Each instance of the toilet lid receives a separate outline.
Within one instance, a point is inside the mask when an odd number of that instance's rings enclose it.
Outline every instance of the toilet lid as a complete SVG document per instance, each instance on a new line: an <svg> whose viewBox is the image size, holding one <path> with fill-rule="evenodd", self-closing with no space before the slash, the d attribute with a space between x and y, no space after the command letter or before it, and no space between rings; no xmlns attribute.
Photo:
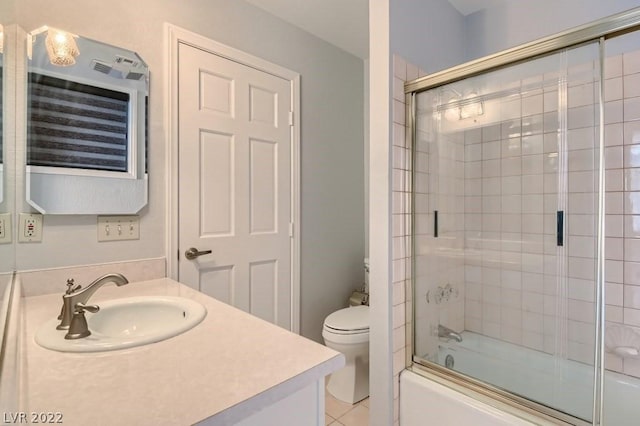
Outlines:
<svg viewBox="0 0 640 426"><path fill-rule="evenodd" d="M358 306L341 309L329 315L325 320L324 325L331 329L344 331L363 330L369 330L369 307L365 305L362 306Z"/></svg>

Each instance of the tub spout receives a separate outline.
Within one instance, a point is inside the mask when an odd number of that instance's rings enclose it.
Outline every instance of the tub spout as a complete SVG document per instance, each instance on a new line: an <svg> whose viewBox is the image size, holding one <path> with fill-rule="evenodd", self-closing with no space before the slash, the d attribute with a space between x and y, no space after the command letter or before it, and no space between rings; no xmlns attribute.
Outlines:
<svg viewBox="0 0 640 426"><path fill-rule="evenodd" d="M438 327L438 337L441 337L446 338L449 340L453 339L457 342L462 342L462 336L458 333L450 329L449 328L439 324Z"/></svg>

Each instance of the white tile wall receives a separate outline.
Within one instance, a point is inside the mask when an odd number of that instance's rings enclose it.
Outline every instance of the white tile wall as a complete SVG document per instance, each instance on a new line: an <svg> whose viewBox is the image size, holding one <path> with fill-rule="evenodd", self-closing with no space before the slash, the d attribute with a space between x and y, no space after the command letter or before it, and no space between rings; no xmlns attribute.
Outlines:
<svg viewBox="0 0 640 426"><path fill-rule="evenodd" d="M393 328L394 420L396 424L399 420L399 373L406 365L407 355L412 350L407 346L409 342L410 326L406 319L410 317L411 297L410 293L405 291L411 277L411 218L411 171L412 167L411 142L407 125L404 86L405 81L419 77L419 70L400 57L394 54L393 61L393 70L394 78L393 87L394 101L392 107L393 125L392 152L392 244ZM415 159L423 167L424 173L428 173L428 156L422 155ZM427 194L428 187L418 186L415 191ZM428 205L428 197L422 197L419 205ZM427 178L419 181L429 184Z"/></svg>

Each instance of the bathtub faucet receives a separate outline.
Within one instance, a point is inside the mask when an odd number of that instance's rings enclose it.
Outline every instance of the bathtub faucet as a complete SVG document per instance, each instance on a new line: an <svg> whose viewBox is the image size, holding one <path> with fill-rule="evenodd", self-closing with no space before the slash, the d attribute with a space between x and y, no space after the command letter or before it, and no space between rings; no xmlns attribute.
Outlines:
<svg viewBox="0 0 640 426"><path fill-rule="evenodd" d="M458 333L444 326L439 324L438 327L438 337L441 337L446 338L449 340L453 339L457 342L462 342L462 336Z"/></svg>

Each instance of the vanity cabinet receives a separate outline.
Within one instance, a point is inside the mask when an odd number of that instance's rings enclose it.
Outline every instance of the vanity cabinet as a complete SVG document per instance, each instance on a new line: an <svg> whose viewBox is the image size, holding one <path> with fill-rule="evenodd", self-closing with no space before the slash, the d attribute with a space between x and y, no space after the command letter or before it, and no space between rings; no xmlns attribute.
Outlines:
<svg viewBox="0 0 640 426"><path fill-rule="evenodd" d="M38 328L58 314L60 309L60 293L23 298L24 319L21 333L20 412L60 412L66 425L110 424L163 425L180 425L184 424L257 426L289 424L302 425L324 425L324 377L344 366L344 356L340 353L255 317L167 278L163 278L117 287L108 283L92 296L91 303L99 305L104 301L119 298L147 296L169 296L190 298L206 306L207 314L202 322L186 332L163 341L128 349L89 353L68 353L49 350L39 346L33 339Z"/></svg>

